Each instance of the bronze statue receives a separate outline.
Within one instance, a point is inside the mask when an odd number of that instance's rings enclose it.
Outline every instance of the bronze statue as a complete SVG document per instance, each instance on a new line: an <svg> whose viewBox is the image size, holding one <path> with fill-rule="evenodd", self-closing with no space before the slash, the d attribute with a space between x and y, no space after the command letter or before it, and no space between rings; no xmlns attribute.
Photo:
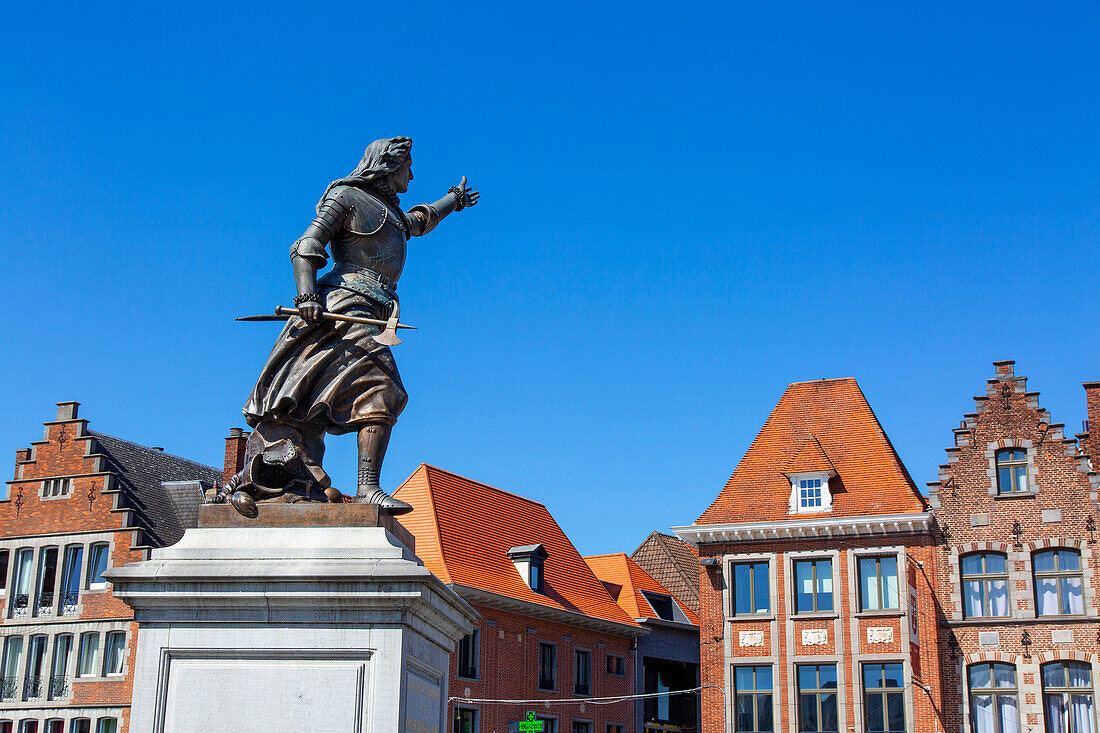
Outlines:
<svg viewBox="0 0 1100 733"><path fill-rule="evenodd" d="M393 333L400 313L396 289L405 261L407 239L429 233L448 214L476 204L480 194L467 186L465 177L440 200L401 211L399 197L412 179L411 138L398 137L371 142L353 173L330 184L316 207L317 216L291 248L290 255L297 292L294 302L297 310L284 327L243 409L247 423L255 428L246 447L245 469L220 490L213 501L231 501L243 514L255 514L255 499L344 501L321 466L325 434L358 433L358 482L356 502L379 504L389 514L404 514L412 507L390 496L380 487L380 472L392 428L408 399L388 344L400 343ZM316 274L327 264L326 243L335 266L318 280Z"/></svg>

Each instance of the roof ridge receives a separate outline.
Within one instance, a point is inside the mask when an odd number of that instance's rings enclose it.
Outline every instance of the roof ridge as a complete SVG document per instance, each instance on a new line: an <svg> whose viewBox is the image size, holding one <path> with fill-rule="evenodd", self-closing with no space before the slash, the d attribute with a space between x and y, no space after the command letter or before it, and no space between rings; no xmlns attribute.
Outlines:
<svg viewBox="0 0 1100 733"><path fill-rule="evenodd" d="M201 468L221 473L221 469L186 458L167 451L154 448L112 435L88 429L88 434L98 439L102 437L108 438L148 452L157 455L167 456L185 463Z"/></svg>
<svg viewBox="0 0 1100 733"><path fill-rule="evenodd" d="M846 381L856 381L855 377L838 377L834 378L823 378L815 380L807 380L792 382L788 385L788 388L794 386L808 384L814 384L823 382Z"/></svg>
<svg viewBox="0 0 1100 733"><path fill-rule="evenodd" d="M629 556L625 553L621 552L616 552L612 553L608 553L593 555L585 555L581 557L584 559L592 559L612 557L621 556L625 557L629 560Z"/></svg>
<svg viewBox="0 0 1100 733"><path fill-rule="evenodd" d="M501 489L450 471L423 462L419 465L431 471L435 471L469 483L478 485L489 490L510 496L529 504L535 505L546 509L545 504L506 490Z"/></svg>

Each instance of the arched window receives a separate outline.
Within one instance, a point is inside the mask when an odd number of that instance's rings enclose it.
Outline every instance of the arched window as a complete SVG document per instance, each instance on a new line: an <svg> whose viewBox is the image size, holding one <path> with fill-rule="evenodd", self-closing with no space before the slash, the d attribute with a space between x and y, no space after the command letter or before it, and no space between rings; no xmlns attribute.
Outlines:
<svg viewBox="0 0 1100 733"><path fill-rule="evenodd" d="M968 683L970 708L971 728L974 733L1019 733L1019 708L1015 667L1009 664L984 662L972 665L968 668Z"/></svg>
<svg viewBox="0 0 1100 733"><path fill-rule="evenodd" d="M961 558L962 582L965 618L992 617L1004 617L1010 615L1008 599L1008 575L1005 555L996 553L975 553Z"/></svg>
<svg viewBox="0 0 1100 733"><path fill-rule="evenodd" d="M1060 661L1042 665L1041 670L1043 697L1043 707L1046 733L1095 733L1095 719L1093 713L1093 702L1091 672L1091 667L1087 663Z"/></svg>
<svg viewBox="0 0 1100 733"><path fill-rule="evenodd" d="M1071 615L1084 613L1083 600L1083 588L1080 555L1076 550L1061 548L1034 553L1033 558L1033 567L1038 615Z"/></svg>
<svg viewBox="0 0 1100 733"><path fill-rule="evenodd" d="M1028 466L1026 450L1021 448L1010 448L997 451L995 455L996 461L998 489L998 494L1004 494L1026 492L1030 490L1027 471Z"/></svg>

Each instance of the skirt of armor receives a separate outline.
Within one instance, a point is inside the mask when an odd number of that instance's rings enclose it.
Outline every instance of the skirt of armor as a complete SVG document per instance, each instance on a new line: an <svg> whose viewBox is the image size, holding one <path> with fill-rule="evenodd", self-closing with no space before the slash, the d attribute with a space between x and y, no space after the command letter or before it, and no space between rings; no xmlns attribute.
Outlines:
<svg viewBox="0 0 1100 733"><path fill-rule="evenodd" d="M243 410L247 423L253 427L268 420L297 426L308 432L326 431L333 434L352 432L369 423L394 423L408 400L390 349L372 339L381 329L376 326L326 320L312 325L292 316L282 331ZM362 295L341 288L323 288L319 290L327 312L381 319L388 317L388 310Z"/></svg>

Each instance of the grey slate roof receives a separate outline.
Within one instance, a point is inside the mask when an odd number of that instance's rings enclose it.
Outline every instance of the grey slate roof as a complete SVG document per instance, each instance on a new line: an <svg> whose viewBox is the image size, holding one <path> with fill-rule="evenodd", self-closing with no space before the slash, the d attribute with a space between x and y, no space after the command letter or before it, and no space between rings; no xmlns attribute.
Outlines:
<svg viewBox="0 0 1100 733"><path fill-rule="evenodd" d="M95 451L106 456L104 469L116 474L116 488L120 490L119 507L133 509L132 525L143 529L145 544L160 548L178 541L186 528L195 526L198 508L201 501L202 484L210 485L221 479L222 472L218 469L105 434L88 430L96 442Z"/></svg>
<svg viewBox="0 0 1100 733"><path fill-rule="evenodd" d="M654 531L631 555L631 559L695 612L700 613L699 586L699 558L692 547L677 537Z"/></svg>

